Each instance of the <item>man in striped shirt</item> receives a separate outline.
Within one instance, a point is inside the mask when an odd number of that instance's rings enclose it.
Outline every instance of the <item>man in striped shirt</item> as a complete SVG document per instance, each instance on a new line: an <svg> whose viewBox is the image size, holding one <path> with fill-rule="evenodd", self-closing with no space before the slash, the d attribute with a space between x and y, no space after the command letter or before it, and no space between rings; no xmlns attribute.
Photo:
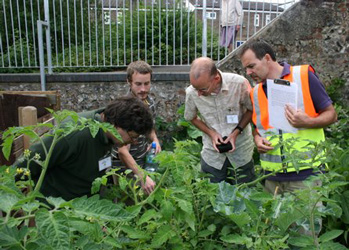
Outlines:
<svg viewBox="0 0 349 250"><path fill-rule="evenodd" d="M156 153L161 152L161 148L154 127L149 137L141 136L131 144L122 147L114 148L112 155L113 155L113 166L124 168L131 169L133 173L139 177L141 186L145 193L150 194L154 189L156 183L148 176L144 179L142 173L139 168L139 166L144 168L146 154L149 148L149 142L156 142ZM147 104L154 118L155 116L155 104L153 99L149 95L151 84L151 78L152 70L149 64L143 61L137 61L130 63L127 69L127 82L129 83L130 87L128 95L137 97Z"/></svg>

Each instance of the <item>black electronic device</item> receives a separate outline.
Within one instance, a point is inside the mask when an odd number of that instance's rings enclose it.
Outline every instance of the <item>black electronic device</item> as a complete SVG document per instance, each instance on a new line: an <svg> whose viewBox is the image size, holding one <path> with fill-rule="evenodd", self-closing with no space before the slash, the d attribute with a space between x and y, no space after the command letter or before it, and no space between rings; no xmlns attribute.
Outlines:
<svg viewBox="0 0 349 250"><path fill-rule="evenodd" d="M218 149L220 153L224 153L230 151L232 148L232 143L231 145L230 140L228 143L224 144L223 143L219 145L216 145L216 146ZM223 139L223 141L227 139L227 136L225 136L221 139Z"/></svg>

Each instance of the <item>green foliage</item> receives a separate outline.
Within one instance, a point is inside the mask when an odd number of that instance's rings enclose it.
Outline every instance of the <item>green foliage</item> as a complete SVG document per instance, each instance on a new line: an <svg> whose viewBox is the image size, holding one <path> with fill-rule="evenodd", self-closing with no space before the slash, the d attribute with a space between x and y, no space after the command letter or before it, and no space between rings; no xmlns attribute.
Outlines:
<svg viewBox="0 0 349 250"><path fill-rule="evenodd" d="M318 175L306 183L306 189L283 195L267 194L259 183L266 176L260 175L255 182L233 186L224 182L217 184L210 183L208 179L200 170L200 151L202 146L195 141L175 141L174 151L163 151L154 158L159 164L159 172L151 175L157 184L153 194L146 196L138 184L138 180L119 174L117 186L112 187L109 199L101 199L98 194L91 197L80 197L67 202L60 198L44 197L36 191L30 178L18 178L23 174L14 168L0 168L0 210L5 214L0 219L0 248L11 249L190 249L285 249L291 248L312 249L344 249L347 242L349 215L349 202L347 161L338 157L346 152L338 144L327 142L322 145L316 144L312 145L314 151L326 150L326 161L329 166L329 172ZM75 130L89 127L93 135L98 128L111 129L107 124L100 124L79 118L76 114L65 111L54 115L61 126L51 128L51 136L63 136ZM12 128L6 133L3 148L8 151L10 141L23 132L35 138L35 127L28 128ZM106 185L108 176L119 173L113 170L95 181L92 188L95 194L101 186ZM294 152L292 163L302 159L302 155ZM315 180L323 182L321 186L311 185ZM320 234L318 222L321 217L323 224ZM306 230L310 235L301 234L301 230ZM293 143L285 141L285 148ZM37 226L30 226L34 220ZM22 192L24 187L28 192ZM114 204L115 197L118 203Z"/></svg>
<svg viewBox="0 0 349 250"><path fill-rule="evenodd" d="M184 116L185 104L183 104L178 108L177 113L178 117L178 121L171 122L169 123L164 121L161 118L157 117L156 124L156 129L158 133L160 133L163 143L163 148L167 150L173 150L174 146L174 142L173 137L177 140L185 140L188 138L196 140L198 143L202 143L202 132L193 125L189 121L185 120Z"/></svg>

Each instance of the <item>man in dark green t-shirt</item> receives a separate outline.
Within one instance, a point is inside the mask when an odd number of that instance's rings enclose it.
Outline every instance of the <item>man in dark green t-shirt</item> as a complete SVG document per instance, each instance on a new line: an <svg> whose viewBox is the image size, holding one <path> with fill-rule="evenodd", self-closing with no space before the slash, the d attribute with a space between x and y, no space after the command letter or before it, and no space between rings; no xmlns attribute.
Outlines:
<svg viewBox="0 0 349 250"><path fill-rule="evenodd" d="M101 128L98 132L97 135L93 138L88 128L74 132L66 136L59 141L54 148L44 180L40 190L42 194L46 196L61 197L66 200L91 194L91 186L93 181L104 174L109 162L111 163L111 152L113 145L121 146L132 143L137 139L139 135L147 135L152 132L153 124L153 119L148 107L135 97L120 97L104 109L97 110L81 113L78 115L88 118L110 123L115 126L123 141L121 142L109 132L105 133ZM32 161L30 165L31 174L34 181L37 180L41 172L41 166ZM34 154L39 152L42 160L45 156L41 144L35 144L29 150ZM50 146L52 142L52 137L45 137L45 145ZM26 161L16 165L20 167L26 166Z"/></svg>

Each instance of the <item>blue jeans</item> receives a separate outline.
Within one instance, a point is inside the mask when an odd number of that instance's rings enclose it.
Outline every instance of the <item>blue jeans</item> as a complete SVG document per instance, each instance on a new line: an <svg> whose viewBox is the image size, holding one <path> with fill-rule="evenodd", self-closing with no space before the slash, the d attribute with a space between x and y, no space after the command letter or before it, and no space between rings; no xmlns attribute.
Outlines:
<svg viewBox="0 0 349 250"><path fill-rule="evenodd" d="M223 181L225 181L231 184L235 184L246 183L250 182L256 179L253 160L251 158L251 161L244 165L237 168L234 168L231 164L227 157L225 161L221 170L216 169L209 165L201 158L201 169L203 172L211 174L209 178L212 183L217 183Z"/></svg>

